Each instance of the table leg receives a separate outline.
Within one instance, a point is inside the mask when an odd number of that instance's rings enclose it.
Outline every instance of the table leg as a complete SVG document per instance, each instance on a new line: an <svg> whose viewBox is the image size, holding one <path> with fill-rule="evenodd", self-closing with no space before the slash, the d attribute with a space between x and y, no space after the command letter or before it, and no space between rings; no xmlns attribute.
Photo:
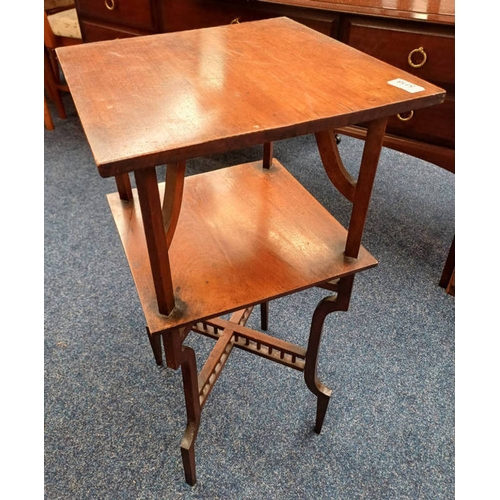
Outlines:
<svg viewBox="0 0 500 500"><path fill-rule="evenodd" d="M348 173L343 164L337 148L337 144L334 132L326 131L317 133L316 138L322 161L328 175L334 186L353 204L346 245L345 256L357 259L360 246L375 177L386 128L387 118L381 118L368 123L367 133L359 172L357 181Z"/></svg>
<svg viewBox="0 0 500 500"><path fill-rule="evenodd" d="M263 143L263 168L269 169L272 165L273 147L273 142Z"/></svg>
<svg viewBox="0 0 500 500"><path fill-rule="evenodd" d="M168 316L175 307L175 302L168 251L169 245L173 237L182 201L185 166L185 161L167 166L165 191L166 193L163 208L160 199L155 167L135 171L136 182L149 257L156 294L159 312Z"/></svg>
<svg viewBox="0 0 500 500"><path fill-rule="evenodd" d="M155 360L158 366L162 366L163 362L162 350L161 337L160 335L151 335L150 331L147 326L146 329L149 341L154 354Z"/></svg>
<svg viewBox="0 0 500 500"><path fill-rule="evenodd" d="M261 325L261 329L265 331L268 329L269 309L269 302L264 302L260 304L260 311Z"/></svg>
<svg viewBox="0 0 500 500"><path fill-rule="evenodd" d="M338 311L347 311L349 304L354 278L354 274L340 279L336 285L337 290L335 295L322 299L315 309L312 320L304 368L304 376L307 387L317 396L317 402L316 421L314 431L319 434L321 431L324 419L326 413L332 390L320 382L317 377L317 364L319 348L324 322L327 316L333 312Z"/></svg>
<svg viewBox="0 0 500 500"><path fill-rule="evenodd" d="M115 176L115 180L120 199L126 201L131 201L133 197L132 194L132 189L129 174L125 173L123 174L119 174Z"/></svg>
<svg viewBox="0 0 500 500"><path fill-rule="evenodd" d="M387 117L369 123L358 177L349 227L345 253L347 257L357 258L360 246L375 177L382 148L387 121Z"/></svg>
<svg viewBox="0 0 500 500"><path fill-rule="evenodd" d="M182 346L182 360L181 364L187 416L187 426L181 444L181 452L186 482L191 486L196 483L196 472L194 446L199 427L201 416L201 410L199 398L198 378L195 353L193 349L186 346Z"/></svg>
<svg viewBox="0 0 500 500"><path fill-rule="evenodd" d="M148 251L159 311L162 314L169 315L175 306L174 294L169 260L167 243L165 233L157 180L155 168L136 170L135 175Z"/></svg>

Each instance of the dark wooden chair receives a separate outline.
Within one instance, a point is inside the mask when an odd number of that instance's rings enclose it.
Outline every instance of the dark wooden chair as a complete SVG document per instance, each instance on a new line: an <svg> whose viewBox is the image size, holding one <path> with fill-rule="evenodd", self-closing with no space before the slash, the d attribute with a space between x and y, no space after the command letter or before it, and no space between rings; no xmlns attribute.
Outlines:
<svg viewBox="0 0 500 500"><path fill-rule="evenodd" d="M58 114L60 118L65 119L66 113L62 98L62 92L69 92L69 88L61 77L61 72L56 53L58 47L80 44L82 43L82 37L80 29L76 10L73 0L45 0L44 19L44 87L46 95L44 101L44 121L47 129L53 130L54 126L47 104L47 98L54 103Z"/></svg>

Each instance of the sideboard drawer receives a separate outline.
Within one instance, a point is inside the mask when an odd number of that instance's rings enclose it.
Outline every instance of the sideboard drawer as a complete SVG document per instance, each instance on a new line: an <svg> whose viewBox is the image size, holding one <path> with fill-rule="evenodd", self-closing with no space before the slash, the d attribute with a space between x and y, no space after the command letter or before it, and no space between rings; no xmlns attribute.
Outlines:
<svg viewBox="0 0 500 500"><path fill-rule="evenodd" d="M106 25L102 25L80 19L80 26L85 42L91 42L124 38L147 34L134 30L128 30L124 27L114 28Z"/></svg>
<svg viewBox="0 0 500 500"><path fill-rule="evenodd" d="M455 72L454 35L454 29L450 27L428 27L424 25L407 22L402 22L360 18L346 18L342 26L342 41L353 47L426 80L441 86L447 90L454 91Z"/></svg>
<svg viewBox="0 0 500 500"><path fill-rule="evenodd" d="M80 17L87 17L120 26L125 26L142 30L152 31L156 29L155 17L151 5L151 0L77 0L77 6Z"/></svg>
<svg viewBox="0 0 500 500"><path fill-rule="evenodd" d="M163 26L166 31L175 31L235 23L239 23L275 17L286 16L329 36L334 36L337 31L339 15L326 11L292 7L286 5L246 0L182 0L182 2L165 2L163 6Z"/></svg>
<svg viewBox="0 0 500 500"><path fill-rule="evenodd" d="M415 111L411 120L403 122L396 117L390 118L387 126L388 146L439 165L450 171L454 171L455 97L455 20L453 0L427 2L354 0L75 0L84 42L90 42L114 38L193 29L234 23L238 23L280 16L286 16L329 36L443 88L447 91L445 103L434 107ZM358 127L346 132L357 137L364 137L365 129Z"/></svg>
<svg viewBox="0 0 500 500"><path fill-rule="evenodd" d="M257 1L254 9L263 14L267 13L268 17L284 16L294 20L319 32L332 37L337 38L338 34L339 18L339 14L332 12L298 7L280 4L270 3L264 3Z"/></svg>
<svg viewBox="0 0 500 500"><path fill-rule="evenodd" d="M454 148L455 142L455 103L454 96L449 95L443 103L429 108L419 109L400 117L396 116L390 117L387 124L387 133L420 141L427 143L450 148Z"/></svg>
<svg viewBox="0 0 500 500"><path fill-rule="evenodd" d="M164 2L162 12L162 25L165 31L169 32L223 25L234 23L241 23L265 18L270 16L260 14L247 7L248 2L239 0L230 2L209 0L183 0L178 2Z"/></svg>

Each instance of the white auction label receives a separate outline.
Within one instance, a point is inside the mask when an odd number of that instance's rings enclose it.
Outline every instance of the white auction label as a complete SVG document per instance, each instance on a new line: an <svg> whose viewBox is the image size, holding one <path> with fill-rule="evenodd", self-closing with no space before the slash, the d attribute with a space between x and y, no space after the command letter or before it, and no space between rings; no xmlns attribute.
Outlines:
<svg viewBox="0 0 500 500"><path fill-rule="evenodd" d="M386 82L389 84L402 89L405 90L410 93L414 93L419 92L425 90L423 87L419 86L400 78Z"/></svg>

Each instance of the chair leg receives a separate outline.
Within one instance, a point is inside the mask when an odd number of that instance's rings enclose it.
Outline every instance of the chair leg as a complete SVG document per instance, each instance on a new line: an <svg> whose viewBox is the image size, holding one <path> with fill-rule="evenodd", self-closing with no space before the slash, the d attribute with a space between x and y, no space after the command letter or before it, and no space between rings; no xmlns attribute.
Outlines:
<svg viewBox="0 0 500 500"><path fill-rule="evenodd" d="M44 86L50 98L54 103L56 107L58 114L61 119L66 119L66 114L64 106L60 92L58 86L55 75L53 71L51 62L47 53L47 48L44 51Z"/></svg>
<svg viewBox="0 0 500 500"><path fill-rule="evenodd" d="M196 472L194 446L199 427L201 415L201 409L199 397L198 378L195 353L193 349L186 346L182 346L182 358L181 366L186 407L187 419L187 426L181 444L181 452L186 482L192 486L196 483Z"/></svg>
<svg viewBox="0 0 500 500"><path fill-rule="evenodd" d="M49 130L54 130L54 125L47 102L46 98L44 96L44 121L45 127Z"/></svg>
<svg viewBox="0 0 500 500"><path fill-rule="evenodd" d="M320 382L317 377L317 364L319 348L324 322L327 316L333 312L338 311L347 311L350 299L354 277L354 275L340 279L338 283L338 289L336 295L330 296L322 299L315 309L312 320L308 345L306 355L304 371L304 376L307 387L317 396L317 403L316 420L314 431L318 434L320 434L328 406L332 390Z"/></svg>

